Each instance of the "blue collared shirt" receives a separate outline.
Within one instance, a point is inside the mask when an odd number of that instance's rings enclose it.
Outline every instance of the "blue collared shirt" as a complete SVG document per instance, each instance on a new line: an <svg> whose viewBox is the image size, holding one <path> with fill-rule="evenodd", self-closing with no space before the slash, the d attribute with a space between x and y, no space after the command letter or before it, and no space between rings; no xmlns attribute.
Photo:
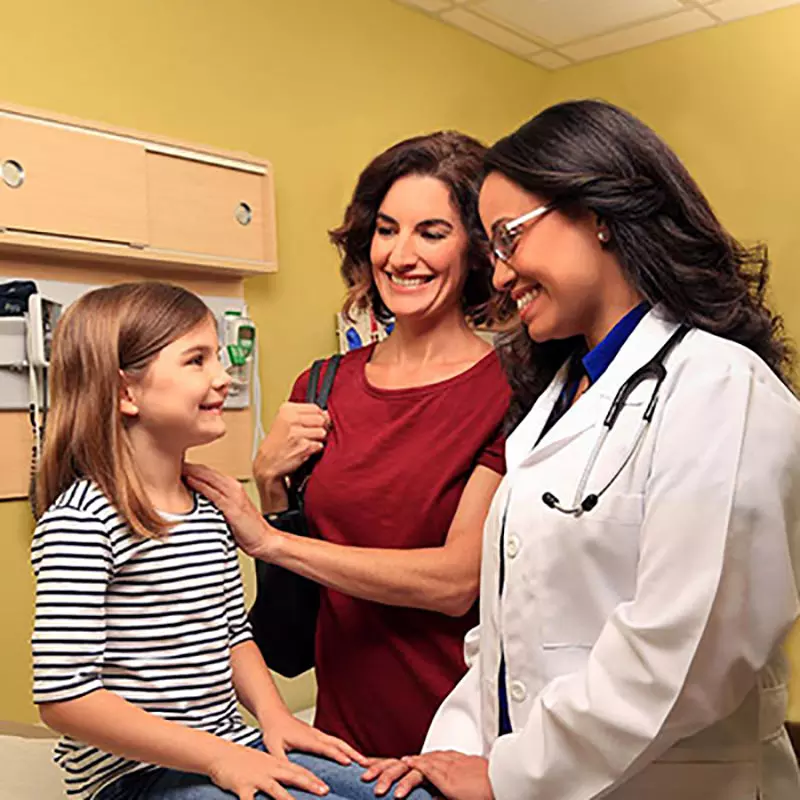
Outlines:
<svg viewBox="0 0 800 800"><path fill-rule="evenodd" d="M584 369L589 378L590 385L598 380L612 362L626 341L650 308L649 303L643 302L625 315L603 339L598 345L584 355L582 361Z"/></svg>
<svg viewBox="0 0 800 800"><path fill-rule="evenodd" d="M644 302L627 313L597 345L583 356L581 360L585 373L588 377L590 386L595 383L608 368L626 341L650 308L648 302ZM501 654L498 687L499 715L499 735L512 732L506 689L504 655ZM559 409L560 413L551 414L543 430L542 435L566 412L575 396L581 378L571 383L565 384L562 395L556 403L555 408ZM500 591L502 592L504 581L504 524L500 539L501 556L500 561Z"/></svg>

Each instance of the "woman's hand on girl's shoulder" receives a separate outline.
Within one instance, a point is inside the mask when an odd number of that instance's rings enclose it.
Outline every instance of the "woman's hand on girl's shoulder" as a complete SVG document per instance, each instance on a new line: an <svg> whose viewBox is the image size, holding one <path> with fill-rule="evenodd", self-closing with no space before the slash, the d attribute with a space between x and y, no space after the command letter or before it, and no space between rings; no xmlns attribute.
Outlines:
<svg viewBox="0 0 800 800"><path fill-rule="evenodd" d="M231 792L241 800L253 800L257 792L264 792L276 800L292 800L292 796L281 784L294 787L322 796L328 793L329 787L309 771L284 759L241 745L225 742L220 755L209 767L208 775L217 786Z"/></svg>
<svg viewBox="0 0 800 800"><path fill-rule="evenodd" d="M269 752L279 758L286 758L287 750L296 750L323 756L343 765L348 765L353 762L366 766L369 760L346 742L336 737L329 735L298 719L287 712L269 720L259 720L262 728L263 741Z"/></svg>
<svg viewBox="0 0 800 800"><path fill-rule="evenodd" d="M271 540L281 534L267 524L248 496L243 486L239 481L205 465L185 464L183 468L183 476L190 486L214 503L226 518L238 546L248 555L268 560Z"/></svg>

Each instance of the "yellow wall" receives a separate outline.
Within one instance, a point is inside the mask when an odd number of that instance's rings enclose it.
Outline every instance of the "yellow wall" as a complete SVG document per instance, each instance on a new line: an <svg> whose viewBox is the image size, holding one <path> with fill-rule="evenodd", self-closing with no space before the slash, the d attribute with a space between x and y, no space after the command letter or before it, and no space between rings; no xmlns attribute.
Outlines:
<svg viewBox="0 0 800 800"><path fill-rule="evenodd" d="M800 174L800 65L795 46L800 39L800 6L779 11L553 73L546 82L543 104L579 97L601 97L633 111L657 130L677 151L710 198L725 224L741 239L767 241L772 258L772 295L775 306L783 313L791 336L800 343L800 238L798 181ZM794 667L790 718L800 721L800 625L788 643Z"/></svg>
<svg viewBox="0 0 800 800"><path fill-rule="evenodd" d="M490 141L520 122L534 103L545 73L492 47L386 0L142 0L127 3L99 0L22 0L3 4L3 45L0 49L2 100L269 157L276 172L280 273L247 283L247 298L260 330L265 419L269 419L285 396L294 376L315 357L334 348L333 315L343 294L335 254L327 242L326 230L338 223L358 172L376 152L403 137L444 127L464 129ZM29 631L33 591L27 552L31 521L24 504L0 502L0 718L33 722L37 716L30 702ZM309 680L289 688L293 706L307 705L311 700Z"/></svg>

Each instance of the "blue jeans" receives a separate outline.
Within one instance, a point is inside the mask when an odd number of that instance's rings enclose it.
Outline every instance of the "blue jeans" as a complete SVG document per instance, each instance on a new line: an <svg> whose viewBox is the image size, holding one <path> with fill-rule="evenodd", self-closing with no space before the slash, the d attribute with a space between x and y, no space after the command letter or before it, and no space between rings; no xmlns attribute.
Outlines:
<svg viewBox="0 0 800 800"><path fill-rule="evenodd" d="M124 776L97 793L95 800L231 800L235 795L218 787L206 776L170 769L158 769ZM374 783L364 783L361 778L364 768L354 763L348 766L343 766L324 757L296 752L289 755L291 761L309 770L331 787L324 800L377 800L373 790ZM319 796L290 787L286 788L295 800L320 800ZM432 800L432 796L426 789L418 788L407 795L408 800ZM264 751L264 744L260 741L251 746ZM267 795L258 792L256 800L266 800ZM393 790L382 797L394 798Z"/></svg>

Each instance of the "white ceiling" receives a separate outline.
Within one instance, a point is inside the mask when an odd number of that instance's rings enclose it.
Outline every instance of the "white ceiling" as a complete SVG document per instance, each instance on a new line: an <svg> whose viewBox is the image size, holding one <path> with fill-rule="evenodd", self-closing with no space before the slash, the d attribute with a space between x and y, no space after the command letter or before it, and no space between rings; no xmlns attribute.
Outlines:
<svg viewBox="0 0 800 800"><path fill-rule="evenodd" d="M552 70L731 21L800 3L800 0L396 0L417 9L447 24L455 26L542 67Z"/></svg>

